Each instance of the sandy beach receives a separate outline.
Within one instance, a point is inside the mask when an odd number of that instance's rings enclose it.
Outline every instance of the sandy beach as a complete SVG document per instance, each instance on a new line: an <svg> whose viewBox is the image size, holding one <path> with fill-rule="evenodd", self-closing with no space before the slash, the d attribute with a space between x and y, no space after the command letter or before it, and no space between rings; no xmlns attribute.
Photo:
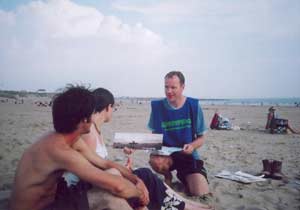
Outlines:
<svg viewBox="0 0 300 210"><path fill-rule="evenodd" d="M205 117L206 125L209 126L210 121L216 109L224 116L230 119L233 125L238 126L239 130L207 130L205 145L199 151L207 169L211 190L216 200L216 209L252 210L300 210L300 135L290 133L285 135L280 134L272 135L264 131L268 106L254 106L206 105L202 106ZM37 137L52 128L51 107L41 107L34 104L34 99L25 98L24 104L14 104L12 100L0 103L0 176L0 209L6 209L6 198L11 188L16 167L23 151L33 143ZM115 132L150 132L147 128L147 124L151 105L147 103L123 102L114 113L113 121L105 126L102 131L106 140L110 154L110 158L124 164L126 159L121 150L112 149L112 141ZM254 175L258 174L262 169L262 159L275 159L283 162L282 171L287 177L287 182L269 179L267 181L248 184L244 184L215 177L215 175L223 170L228 170L233 172L242 171ZM300 131L300 107L276 107L278 115L289 120L290 125L297 130ZM148 162L149 153L145 151L137 151L134 155L134 167L149 167Z"/></svg>

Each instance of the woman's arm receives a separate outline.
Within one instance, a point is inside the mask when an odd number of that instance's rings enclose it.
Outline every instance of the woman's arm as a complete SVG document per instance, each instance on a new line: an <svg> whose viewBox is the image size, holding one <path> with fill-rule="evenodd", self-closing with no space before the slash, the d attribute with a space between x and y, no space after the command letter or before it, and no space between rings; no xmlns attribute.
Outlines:
<svg viewBox="0 0 300 210"><path fill-rule="evenodd" d="M104 159L97 155L97 153L90 148L85 142L84 140L80 139L77 142L72 145L72 148L79 152L80 153L90 162L95 166L104 170L108 169L108 167L105 159Z"/></svg>
<svg viewBox="0 0 300 210"><path fill-rule="evenodd" d="M97 167L102 169L105 170L110 168L114 168L118 170L124 178L128 179L130 181L135 184L138 182L138 179L136 175L135 175L129 170L126 167L112 161L103 159L94 151L81 139L79 139L72 147L79 152L90 162Z"/></svg>

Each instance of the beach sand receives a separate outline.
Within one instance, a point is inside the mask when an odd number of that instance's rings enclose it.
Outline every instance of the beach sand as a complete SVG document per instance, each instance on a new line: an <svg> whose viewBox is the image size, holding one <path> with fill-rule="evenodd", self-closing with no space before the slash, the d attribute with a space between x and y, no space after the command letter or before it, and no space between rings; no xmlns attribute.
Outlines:
<svg viewBox="0 0 300 210"><path fill-rule="evenodd" d="M206 105L202 107L208 127L215 110L218 109L220 114L230 119L233 125L240 127L240 130L207 130L205 145L199 151L207 169L210 188L216 200L216 209L257 210L280 210L284 209L295 210L300 210L300 135L293 134L279 135L281 134L272 135L264 131L268 107L264 106L252 106ZM33 100L25 99L24 104L15 104L11 101L0 103L0 185L0 209L5 209L7 193L11 190L14 174L19 160L24 150L30 146L40 135L52 128L51 107L39 107L34 104ZM151 106L147 103L134 103L124 102L114 114L112 122L105 125L102 131L108 146L111 159L123 164L127 161L122 151L112 148L112 141L115 132L150 132L147 128L147 124ZM215 175L223 170L236 171L241 171L255 175L262 171L262 159L275 159L283 162L282 171L287 177L287 182L269 179L264 182L245 184L215 177ZM276 107L278 115L289 120L290 125L297 130L300 130L300 107ZM148 162L149 153L145 151L137 151L134 155L134 167L149 167Z"/></svg>

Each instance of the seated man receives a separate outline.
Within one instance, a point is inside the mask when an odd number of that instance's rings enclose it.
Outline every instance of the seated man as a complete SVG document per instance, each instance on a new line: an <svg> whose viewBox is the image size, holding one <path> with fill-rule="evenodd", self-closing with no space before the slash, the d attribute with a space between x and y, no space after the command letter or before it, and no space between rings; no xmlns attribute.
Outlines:
<svg viewBox="0 0 300 210"><path fill-rule="evenodd" d="M184 96L183 93L185 85L185 79L183 74L178 71L171 71L165 76L164 81L165 93L166 97L159 100L155 100L151 102L151 112L148 126L153 133L163 134L163 146L181 148L182 152L180 153L190 157L193 161L192 164L183 162L175 163L175 165L184 164L189 169L182 171L178 171L183 177L182 179L189 194L195 196L202 196L209 193L208 182L206 178L206 171L203 165L203 163L197 150L203 146L205 140L204 136L206 129L202 110L198 99ZM164 170L157 170L162 167L158 163L159 162L154 156L150 156L150 164L156 172L164 175L166 183L171 183L172 177L172 173L166 169L168 168L163 166ZM176 162L181 160L179 159L173 159Z"/></svg>
<svg viewBox="0 0 300 210"><path fill-rule="evenodd" d="M271 131L269 132L273 134L276 133L287 133L288 130L295 134L300 133L298 132L297 132L293 129L290 126L287 119L284 119L278 118L275 112L276 109L272 106L269 109L268 117L267 118L267 122L265 128L265 129Z"/></svg>

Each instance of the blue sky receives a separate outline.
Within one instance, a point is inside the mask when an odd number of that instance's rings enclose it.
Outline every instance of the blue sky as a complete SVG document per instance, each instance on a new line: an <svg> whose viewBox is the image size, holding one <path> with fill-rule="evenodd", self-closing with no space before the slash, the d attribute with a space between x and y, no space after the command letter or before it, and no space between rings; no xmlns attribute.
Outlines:
<svg viewBox="0 0 300 210"><path fill-rule="evenodd" d="M104 1L96 0L49 0L45 1L13 0L0 0L0 89L35 90L42 88L52 91L62 87L68 83L84 83L97 87L101 86L110 89L117 96L136 96L151 97L164 96L163 76L171 70L181 70L186 76L186 85L185 94L193 97L210 98L295 97L300 97L300 1L296 0L187 0L136 1L118 0Z"/></svg>

